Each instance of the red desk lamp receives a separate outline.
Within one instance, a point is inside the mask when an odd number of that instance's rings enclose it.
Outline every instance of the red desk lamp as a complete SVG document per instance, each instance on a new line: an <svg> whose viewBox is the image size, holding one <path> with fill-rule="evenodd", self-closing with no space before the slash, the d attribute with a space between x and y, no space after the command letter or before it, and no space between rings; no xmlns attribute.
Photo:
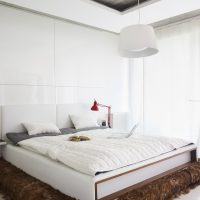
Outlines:
<svg viewBox="0 0 200 200"><path fill-rule="evenodd" d="M99 110L98 106L103 107L109 108L108 109L108 127L111 128L110 120L111 110L111 106L109 106L97 103L97 102L95 99L93 105L91 108L92 111L99 111Z"/></svg>

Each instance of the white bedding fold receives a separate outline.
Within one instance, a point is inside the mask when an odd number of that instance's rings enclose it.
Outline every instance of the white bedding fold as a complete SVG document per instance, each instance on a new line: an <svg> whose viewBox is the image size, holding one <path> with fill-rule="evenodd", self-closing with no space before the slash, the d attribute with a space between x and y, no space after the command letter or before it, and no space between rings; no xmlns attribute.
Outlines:
<svg viewBox="0 0 200 200"><path fill-rule="evenodd" d="M94 176L98 172L104 172L109 171L146 160L174 150L180 148L189 144L190 143L181 139L159 137L155 137L149 136L136 134L128 138L120 139L116 139L116 131L108 129L104 130L98 130L86 131L78 133L72 135L81 135L88 136L92 139L90 141L78 142L72 142L67 140L72 134L67 135L53 136L48 136L33 138L19 142L19 145L24 148L41 154L47 156L81 172ZM107 139L114 135L115 135L115 139Z"/></svg>

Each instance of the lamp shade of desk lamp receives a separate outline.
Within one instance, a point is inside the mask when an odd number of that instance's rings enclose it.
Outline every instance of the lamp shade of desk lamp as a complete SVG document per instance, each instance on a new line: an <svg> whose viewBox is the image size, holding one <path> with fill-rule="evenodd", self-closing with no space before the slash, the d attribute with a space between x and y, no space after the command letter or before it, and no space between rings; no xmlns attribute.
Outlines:
<svg viewBox="0 0 200 200"><path fill-rule="evenodd" d="M110 120L111 110L111 106L109 106L97 103L97 102L95 99L94 102L91 108L92 111L99 111L99 105L100 107L104 107L108 108L108 127L111 128Z"/></svg>
<svg viewBox="0 0 200 200"><path fill-rule="evenodd" d="M99 111L98 104L96 100L94 100L93 106L91 108L92 111Z"/></svg>

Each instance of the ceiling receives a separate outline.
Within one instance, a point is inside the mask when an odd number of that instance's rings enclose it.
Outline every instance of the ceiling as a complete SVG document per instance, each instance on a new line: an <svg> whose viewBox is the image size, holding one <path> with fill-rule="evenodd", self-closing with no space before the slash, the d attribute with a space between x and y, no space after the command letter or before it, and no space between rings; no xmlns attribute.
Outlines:
<svg viewBox="0 0 200 200"><path fill-rule="evenodd" d="M0 0L0 5L13 6L17 8L21 8L30 11L43 14L49 16L56 17L56 18L69 21L103 30L110 31L118 34L122 28L134 24L138 23L138 13L136 9L129 9L128 12L124 12L122 13L114 10L95 2L96 0L50 0L46 1L36 0ZM141 23L146 24L154 24L159 22L165 20L178 16L199 10L200 10L200 0L150 0L150 2L144 3L141 7ZM112 0L112 2L117 2L120 0Z"/></svg>
<svg viewBox="0 0 200 200"><path fill-rule="evenodd" d="M96 2L111 8L121 12L125 11L138 5L138 0L90 0ZM152 1L150 0L140 0L139 2L141 3L139 4L146 3L149 1Z"/></svg>

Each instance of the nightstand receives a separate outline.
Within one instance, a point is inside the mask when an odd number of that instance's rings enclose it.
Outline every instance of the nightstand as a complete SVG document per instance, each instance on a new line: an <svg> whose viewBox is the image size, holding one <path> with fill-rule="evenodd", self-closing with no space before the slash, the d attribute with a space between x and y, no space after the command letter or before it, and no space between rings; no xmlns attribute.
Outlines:
<svg viewBox="0 0 200 200"><path fill-rule="evenodd" d="M6 141L0 140L0 158L2 155L2 147L6 145L8 143L4 142Z"/></svg>

